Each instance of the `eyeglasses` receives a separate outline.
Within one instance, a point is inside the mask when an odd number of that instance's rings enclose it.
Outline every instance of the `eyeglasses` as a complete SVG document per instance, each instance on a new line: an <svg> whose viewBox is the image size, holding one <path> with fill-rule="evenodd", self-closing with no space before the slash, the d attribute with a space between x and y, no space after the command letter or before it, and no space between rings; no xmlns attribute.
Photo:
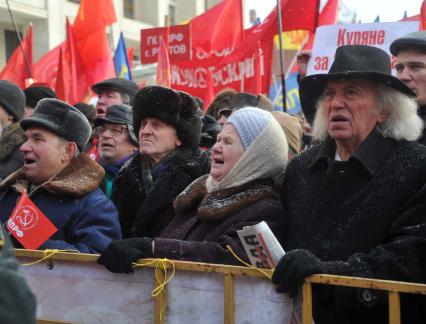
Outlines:
<svg viewBox="0 0 426 324"><path fill-rule="evenodd" d="M111 132L110 133L113 137L117 137L123 133L123 131L127 131L127 127L125 126L109 126L104 125L97 127L97 133L98 135L102 135L107 131Z"/></svg>

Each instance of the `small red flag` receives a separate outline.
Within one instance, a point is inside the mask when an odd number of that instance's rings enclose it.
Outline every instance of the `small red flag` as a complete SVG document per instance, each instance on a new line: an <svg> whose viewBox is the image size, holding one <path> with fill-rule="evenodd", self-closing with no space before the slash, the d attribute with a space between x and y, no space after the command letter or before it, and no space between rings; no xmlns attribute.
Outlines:
<svg viewBox="0 0 426 324"><path fill-rule="evenodd" d="M26 249L36 249L52 236L58 230L55 226L31 200L25 191L23 192L20 197L10 217L6 223L6 227L9 231L22 245Z"/></svg>
<svg viewBox="0 0 426 324"><path fill-rule="evenodd" d="M422 3L420 13L420 19L419 30L425 30L426 28L426 0L424 0Z"/></svg>
<svg viewBox="0 0 426 324"><path fill-rule="evenodd" d="M157 60L157 69L156 84L161 86L170 87L171 85L171 81L170 62L169 57L168 48L164 39L164 37L161 37L160 45L160 49ZM168 38L168 32L166 38L167 40Z"/></svg>

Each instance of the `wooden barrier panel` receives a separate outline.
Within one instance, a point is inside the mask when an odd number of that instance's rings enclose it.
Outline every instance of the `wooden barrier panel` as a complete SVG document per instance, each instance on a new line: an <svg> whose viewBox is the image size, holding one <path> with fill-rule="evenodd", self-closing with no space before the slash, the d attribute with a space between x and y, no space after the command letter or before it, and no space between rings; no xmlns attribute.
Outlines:
<svg viewBox="0 0 426 324"><path fill-rule="evenodd" d="M151 293L155 286L154 279L156 270L152 264L135 270L134 274L113 274L95 262L98 256L67 253L58 253L41 262L30 265L24 265L43 258L44 252L15 250L27 279L38 300L37 318L42 319L47 322L88 323L118 323L122 324L141 323L290 323L291 301L284 295L276 293L274 287L266 277L254 270L242 267L183 262L173 262L176 272L166 287L166 294L163 299L160 294L154 303ZM153 260L145 259L142 263L149 263Z"/></svg>

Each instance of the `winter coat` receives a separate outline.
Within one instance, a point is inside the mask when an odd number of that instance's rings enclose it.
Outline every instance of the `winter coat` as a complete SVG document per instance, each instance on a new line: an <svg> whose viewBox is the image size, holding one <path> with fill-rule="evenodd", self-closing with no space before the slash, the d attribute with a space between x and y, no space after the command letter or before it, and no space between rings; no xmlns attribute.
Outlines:
<svg viewBox="0 0 426 324"><path fill-rule="evenodd" d="M336 149L335 142L329 138L322 144L308 149L294 158L288 166L281 194L285 220L283 225L284 231L283 246L286 251L301 248L307 249L323 261L342 261L343 275L426 283L426 147L413 142L396 141L382 137L374 130L358 148L348 161L334 161ZM387 308L385 296L373 292L373 299L368 301L369 292L347 288L326 288L315 286L314 316L316 324L327 323L387 323ZM426 322L419 313L420 297L402 296L402 316L406 323Z"/></svg>
<svg viewBox="0 0 426 324"><path fill-rule="evenodd" d="M24 131L21 128L19 122L7 126L0 137L0 181L5 178L13 172L20 168L23 164L23 160L19 150L20 147L25 141Z"/></svg>
<svg viewBox="0 0 426 324"><path fill-rule="evenodd" d="M419 138L417 142L422 144L425 145L426 145L426 106L420 106L418 109L418 114L422 119L424 123L424 127L422 136Z"/></svg>
<svg viewBox="0 0 426 324"><path fill-rule="evenodd" d="M143 154L138 154L124 165L114 180L112 192L112 199L117 207L120 216L123 238L144 236L153 237L158 236L174 216L173 202L177 195L183 191L193 180L209 172L210 167L209 154L198 149L178 150L163 159L151 170L143 169ZM153 184L147 184L147 172Z"/></svg>
<svg viewBox="0 0 426 324"><path fill-rule="evenodd" d="M29 286L24 276L14 255L13 247L7 236L0 229L0 280L1 284L0 295L0 323L17 324L25 323L32 324L36 324L36 299Z"/></svg>
<svg viewBox="0 0 426 324"><path fill-rule="evenodd" d="M208 194L205 185L208 175L205 175L192 183L175 201L176 215L173 220L163 232L160 237L155 238L154 257L213 263L242 265L227 249L228 244L236 254L245 261L249 262L236 230L241 230L245 226L254 225L264 220L276 234L281 232L280 222L282 211L277 192L271 179L256 180L237 187L226 189Z"/></svg>
<svg viewBox="0 0 426 324"><path fill-rule="evenodd" d="M110 200L97 188L104 174L102 167L90 159L88 155L83 153L76 158L56 176L41 186L28 192L30 198L59 230L39 248L46 249L77 250L83 253L101 253L112 240L116 240L121 238L120 228L117 210ZM14 208L21 192L30 188L22 168L11 175L0 184L0 221L6 222ZM19 243L15 242L16 247L20 247Z"/></svg>

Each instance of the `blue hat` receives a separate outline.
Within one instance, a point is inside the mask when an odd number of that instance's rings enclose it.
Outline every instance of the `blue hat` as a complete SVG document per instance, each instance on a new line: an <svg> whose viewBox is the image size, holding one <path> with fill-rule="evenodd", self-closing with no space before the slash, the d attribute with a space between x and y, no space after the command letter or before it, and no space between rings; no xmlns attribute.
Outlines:
<svg viewBox="0 0 426 324"><path fill-rule="evenodd" d="M252 143L256 138L265 128L267 126L272 115L270 113L258 108L250 107L246 107L235 112L227 119L226 124L232 124L235 128L241 140L245 150L247 150Z"/></svg>

